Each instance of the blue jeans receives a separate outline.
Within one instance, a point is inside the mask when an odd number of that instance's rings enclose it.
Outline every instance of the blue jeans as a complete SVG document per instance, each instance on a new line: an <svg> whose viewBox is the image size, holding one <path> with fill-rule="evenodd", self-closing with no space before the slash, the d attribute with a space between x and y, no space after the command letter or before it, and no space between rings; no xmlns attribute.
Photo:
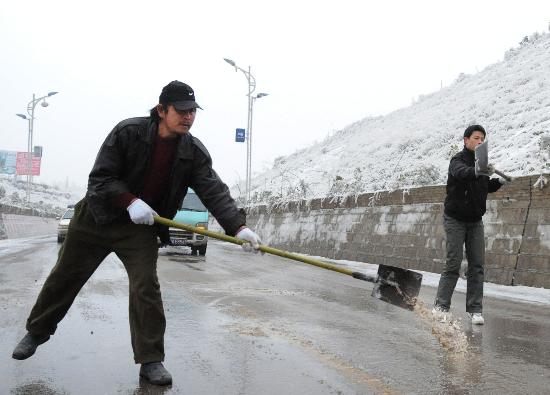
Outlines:
<svg viewBox="0 0 550 395"><path fill-rule="evenodd" d="M468 263L467 278L466 311L470 313L482 313L482 308L484 273L484 258L485 254L484 233L484 227L482 221L472 223L462 222L444 214L444 225L446 236L446 248L447 254L445 268L441 275L436 298L435 305L447 310L450 308L451 300L459 275L459 271L463 256L463 246L465 245L467 259Z"/></svg>

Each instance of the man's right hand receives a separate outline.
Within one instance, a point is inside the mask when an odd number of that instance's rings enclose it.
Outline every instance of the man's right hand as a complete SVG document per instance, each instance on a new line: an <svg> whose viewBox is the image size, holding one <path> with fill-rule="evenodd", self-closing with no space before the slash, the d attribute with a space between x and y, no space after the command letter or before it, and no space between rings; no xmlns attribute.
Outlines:
<svg viewBox="0 0 550 395"><path fill-rule="evenodd" d="M159 215L146 203L140 199L135 199L127 208L131 219L135 224L139 224L154 225L154 220L153 215Z"/></svg>
<svg viewBox="0 0 550 395"><path fill-rule="evenodd" d="M475 173L476 177L479 177L481 175L488 176L490 177L495 171L495 166L492 164L488 164L486 169L483 169L479 168L479 163L476 159L475 166Z"/></svg>
<svg viewBox="0 0 550 395"><path fill-rule="evenodd" d="M261 242L262 243L258 235L246 226L243 226L237 233L235 237L244 240L248 242L241 245L244 251L257 253L259 250Z"/></svg>

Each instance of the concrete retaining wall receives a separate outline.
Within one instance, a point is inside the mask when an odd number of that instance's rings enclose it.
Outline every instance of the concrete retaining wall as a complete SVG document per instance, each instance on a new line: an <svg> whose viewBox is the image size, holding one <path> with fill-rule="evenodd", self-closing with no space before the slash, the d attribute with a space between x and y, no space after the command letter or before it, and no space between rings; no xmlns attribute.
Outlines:
<svg viewBox="0 0 550 395"><path fill-rule="evenodd" d="M366 194L340 201L329 199L293 202L285 207L270 209L266 207L255 208L249 212L247 223L261 234L265 243L280 249L338 259L343 259L396 266L439 273L443 268L445 256L445 240L442 219L445 186L434 186L374 194ZM539 176L519 178L496 193L489 195L488 210L484 218L486 242L486 281L502 284L532 286L550 288L550 188L540 189L532 187Z"/></svg>
<svg viewBox="0 0 550 395"><path fill-rule="evenodd" d="M0 239L30 237L57 233L57 229L58 219L52 218L53 214L47 216L39 215L37 210L16 207L3 204L0 204Z"/></svg>
<svg viewBox="0 0 550 395"><path fill-rule="evenodd" d="M2 238L0 233L0 239L5 238L11 239L47 235L55 235L57 231L58 220L51 218L41 217L10 214L1 214L0 227L3 231L4 235Z"/></svg>

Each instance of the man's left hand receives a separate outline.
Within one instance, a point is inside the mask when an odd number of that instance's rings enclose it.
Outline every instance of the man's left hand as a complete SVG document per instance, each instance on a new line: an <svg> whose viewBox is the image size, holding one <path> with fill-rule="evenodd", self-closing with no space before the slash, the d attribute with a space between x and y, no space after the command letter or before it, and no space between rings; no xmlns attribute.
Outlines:
<svg viewBox="0 0 550 395"><path fill-rule="evenodd" d="M499 177L498 180L501 185L503 185L503 186L508 184L513 181L513 178L509 177L509 179L503 178L504 177Z"/></svg>
<svg viewBox="0 0 550 395"><path fill-rule="evenodd" d="M257 253L259 251L260 245L262 242L257 234L247 227L243 227L236 235L236 239L237 238L247 241L248 242L241 245L243 249L247 252L253 252Z"/></svg>

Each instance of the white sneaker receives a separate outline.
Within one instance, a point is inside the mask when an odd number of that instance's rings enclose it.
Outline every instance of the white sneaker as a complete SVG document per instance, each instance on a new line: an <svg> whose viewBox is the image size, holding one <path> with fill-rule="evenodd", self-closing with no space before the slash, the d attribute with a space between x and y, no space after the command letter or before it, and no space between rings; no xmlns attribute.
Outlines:
<svg viewBox="0 0 550 395"><path fill-rule="evenodd" d="M473 325L483 325L484 323L484 319L481 313L468 313L469 316Z"/></svg>

